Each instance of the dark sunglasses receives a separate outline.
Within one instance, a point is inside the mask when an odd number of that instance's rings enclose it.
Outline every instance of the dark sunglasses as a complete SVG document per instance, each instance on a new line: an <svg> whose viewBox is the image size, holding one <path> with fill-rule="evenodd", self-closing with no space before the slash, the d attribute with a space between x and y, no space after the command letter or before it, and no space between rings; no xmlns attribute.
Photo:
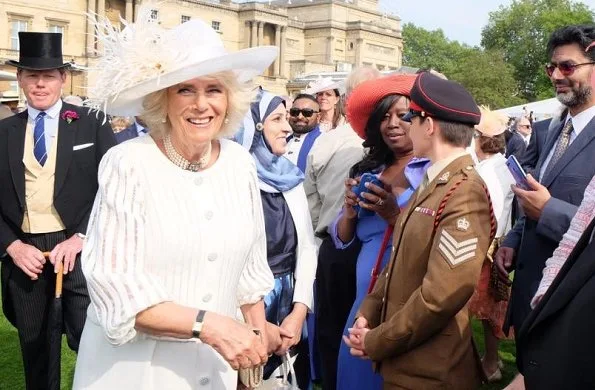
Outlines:
<svg viewBox="0 0 595 390"><path fill-rule="evenodd" d="M300 113L306 118L310 118L314 114L320 112L315 110L306 108L306 109L291 108L289 111L290 116L294 117L298 117Z"/></svg>
<svg viewBox="0 0 595 390"><path fill-rule="evenodd" d="M401 119L406 122L411 122L414 117L426 117L426 113L422 111L418 111L416 110L410 109L408 113L405 114Z"/></svg>
<svg viewBox="0 0 595 390"><path fill-rule="evenodd" d="M548 76L551 77L557 67L563 76L568 76L572 75L579 66L595 64L595 62L589 62L577 64L570 62L565 61L557 64L550 64L546 65L545 69Z"/></svg>

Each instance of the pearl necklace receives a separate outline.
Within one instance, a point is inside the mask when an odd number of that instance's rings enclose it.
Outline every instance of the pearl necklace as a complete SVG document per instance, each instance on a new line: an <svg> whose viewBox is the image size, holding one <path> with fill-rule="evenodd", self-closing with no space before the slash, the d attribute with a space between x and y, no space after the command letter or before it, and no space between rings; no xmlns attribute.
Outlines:
<svg viewBox="0 0 595 390"><path fill-rule="evenodd" d="M171 137L168 133L163 139L164 146L167 157L176 165L182 168L182 169L194 172L197 172L207 166L210 160L212 147L210 141L206 151L201 158L197 161L190 161L186 159L181 155L177 152L171 141Z"/></svg>

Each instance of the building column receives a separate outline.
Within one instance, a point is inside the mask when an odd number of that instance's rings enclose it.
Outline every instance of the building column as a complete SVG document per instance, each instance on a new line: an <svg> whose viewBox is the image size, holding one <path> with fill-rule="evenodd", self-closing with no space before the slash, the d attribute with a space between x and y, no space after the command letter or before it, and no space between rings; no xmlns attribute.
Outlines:
<svg viewBox="0 0 595 390"><path fill-rule="evenodd" d="M125 11L125 18L126 22L130 23L133 22L133 0L126 0Z"/></svg>
<svg viewBox="0 0 595 390"><path fill-rule="evenodd" d="M98 1L97 6L97 14L99 18L104 18L106 17L105 12L105 0L96 0ZM97 51L101 53L103 49L103 45L100 41L97 44Z"/></svg>
<svg viewBox="0 0 595 390"><path fill-rule="evenodd" d="M86 46L87 56L95 56L95 28L90 18L87 18L87 27ZM94 15L96 11L96 0L88 0L87 9L88 14Z"/></svg>
<svg viewBox="0 0 595 390"><path fill-rule="evenodd" d="M281 26L279 25L275 25L275 45L280 51L281 45ZM280 56L278 56L275 61L274 69L274 73L275 77L280 77L281 69L281 63Z"/></svg>
<svg viewBox="0 0 595 390"><path fill-rule="evenodd" d="M282 27L281 30L281 35L280 52L279 56L280 72L279 71L280 77L285 77L285 67L286 35L286 27Z"/></svg>
<svg viewBox="0 0 595 390"><path fill-rule="evenodd" d="M140 6L140 0L134 0L133 15L133 21L136 21L138 17L138 10Z"/></svg>
<svg viewBox="0 0 595 390"><path fill-rule="evenodd" d="M356 51L355 56L355 66L358 67L362 65L363 38L358 38L356 41L355 47Z"/></svg>
<svg viewBox="0 0 595 390"><path fill-rule="evenodd" d="M326 55L325 62L328 64L332 64L333 52L333 45L334 37L330 36L326 38Z"/></svg>
<svg viewBox="0 0 595 390"><path fill-rule="evenodd" d="M250 47L256 47L257 45L257 25L255 21L252 21L250 22L251 26L251 34Z"/></svg>
<svg viewBox="0 0 595 390"><path fill-rule="evenodd" d="M264 37L264 22L258 22L258 46L262 46L263 45Z"/></svg>

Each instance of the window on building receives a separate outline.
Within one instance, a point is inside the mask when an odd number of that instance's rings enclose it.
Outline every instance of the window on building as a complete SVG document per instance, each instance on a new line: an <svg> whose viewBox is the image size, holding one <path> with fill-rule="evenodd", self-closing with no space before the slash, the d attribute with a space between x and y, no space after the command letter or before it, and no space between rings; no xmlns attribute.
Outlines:
<svg viewBox="0 0 595 390"><path fill-rule="evenodd" d="M158 20L159 13L158 10L154 9L152 9L151 12L151 19L154 20Z"/></svg>
<svg viewBox="0 0 595 390"><path fill-rule="evenodd" d="M183 23L187 22L191 20L191 17L186 15L182 15L181 18L181 23Z"/></svg>
<svg viewBox="0 0 595 390"><path fill-rule="evenodd" d="M212 28L216 31L220 31L221 23L220 21L212 21Z"/></svg>
<svg viewBox="0 0 595 390"><path fill-rule="evenodd" d="M65 31L65 27L62 25L50 25L48 31L54 33L60 33L64 35Z"/></svg>
<svg viewBox="0 0 595 390"><path fill-rule="evenodd" d="M4 93L6 94L4 95L11 96L18 96L19 92L19 90L18 81L11 81L10 84L10 89Z"/></svg>
<svg viewBox="0 0 595 390"><path fill-rule="evenodd" d="M11 35L10 39L11 43L11 49L15 50L19 50L19 43L18 32L23 31L28 31L28 21L23 19L13 19L11 22Z"/></svg>

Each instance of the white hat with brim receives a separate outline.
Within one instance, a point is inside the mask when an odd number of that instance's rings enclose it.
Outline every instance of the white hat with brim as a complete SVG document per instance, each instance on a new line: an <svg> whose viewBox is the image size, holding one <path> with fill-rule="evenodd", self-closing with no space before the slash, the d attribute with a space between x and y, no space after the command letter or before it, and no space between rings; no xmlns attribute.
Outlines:
<svg viewBox="0 0 595 390"><path fill-rule="evenodd" d="M170 30L165 30L152 20L150 16L151 7L145 7L143 2L136 22L119 31L113 29L105 19L101 21L103 31L109 31L102 39L106 54L100 58L95 69L96 74L94 86L90 89L88 105L102 109L111 115L124 116L135 116L143 113L143 102L145 97L152 93L195 78L207 76L226 71L234 72L241 84L247 82L263 72L274 61L278 54L278 48L273 46L258 47L246 49L235 52L228 52L224 47L219 34L204 22L196 19L177 26Z"/></svg>
<svg viewBox="0 0 595 390"><path fill-rule="evenodd" d="M143 110L142 104L145 97L151 93L199 77L206 76L225 71L234 71L240 83L248 82L263 72L274 60L278 54L278 48L272 46L247 49L232 53L225 54L218 57L186 66L182 68L142 82L121 92L107 101L104 110L111 115L124 116L132 116L139 115Z"/></svg>
<svg viewBox="0 0 595 390"><path fill-rule="evenodd" d="M308 87L303 91L304 93L314 95L321 92L329 90L339 90L339 93L342 94L345 92L345 80L335 82L332 78L321 78L309 83Z"/></svg>

